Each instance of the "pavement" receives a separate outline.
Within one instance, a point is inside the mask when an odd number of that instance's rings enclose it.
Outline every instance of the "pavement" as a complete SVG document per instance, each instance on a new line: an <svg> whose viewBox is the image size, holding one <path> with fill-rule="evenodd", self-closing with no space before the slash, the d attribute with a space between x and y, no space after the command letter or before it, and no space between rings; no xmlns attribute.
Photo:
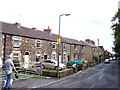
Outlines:
<svg viewBox="0 0 120 90"><path fill-rule="evenodd" d="M41 78L41 79L30 78L30 77L19 77L19 79L15 79L15 77L13 77L14 79L12 86L13 89L15 88L15 90L16 90L17 87L19 89L19 88L36 88L36 87L40 87L50 83L59 80L60 78L53 78L53 77ZM2 82L4 78L3 78L3 75L2 72L0 72L0 85L3 85L3 83ZM0 90L2 86L0 86ZM20 90L22 90L20 89ZM25 90L26 90L26 89Z"/></svg>
<svg viewBox="0 0 120 90"><path fill-rule="evenodd" d="M16 80L13 81L12 89L13 88L17 89L15 88L22 90L19 88L23 88L21 89L25 88L25 90L30 89L28 90L36 88L42 88L44 86L54 83L59 82L61 80L66 79L73 76L82 72L83 71L80 71L76 73L62 78L58 78L50 77L38 79L32 78L23 78ZM91 68L86 69L88 70ZM85 69L84 71L86 71Z"/></svg>
<svg viewBox="0 0 120 90"><path fill-rule="evenodd" d="M29 78L24 77L26 78L22 77L23 78L19 77L19 79L15 79L13 82L12 86L13 90L14 88L17 89L15 88L19 89L22 88L23 89L24 88L29 89L36 88L40 88L47 85L58 82L59 81L70 77L78 73L80 72L78 72L76 73L71 75L61 78L50 77L38 79L37 77L37 79L33 78L31 78L27 77ZM3 80L2 76L2 72L0 75L2 79L0 79L0 84L1 84Z"/></svg>
<svg viewBox="0 0 120 90"><path fill-rule="evenodd" d="M39 79L30 78L26 79L23 79L14 81L13 84L12 88L36 88L41 87L48 84L52 83L60 79L58 78L45 78Z"/></svg>
<svg viewBox="0 0 120 90"><path fill-rule="evenodd" d="M47 86L47 85L55 83L65 79L69 78L82 72L83 71L79 71L79 72L73 74L62 78L49 77L45 78L37 79L31 78L27 78L18 80L14 80L12 88L32 88L30 89L35 88L42 88L43 86ZM89 67L88 69L90 69ZM85 71L86 71L86 70L85 69Z"/></svg>
<svg viewBox="0 0 120 90"><path fill-rule="evenodd" d="M24 79L14 80L12 88L31 88L32 89L32 88L41 88L42 87L53 83L59 82L61 80L67 79L67 78L72 77L74 75L78 73L79 73L78 71L77 73L62 78L48 77L47 78L35 79L35 78L23 78ZM80 71L81 72L81 71Z"/></svg>

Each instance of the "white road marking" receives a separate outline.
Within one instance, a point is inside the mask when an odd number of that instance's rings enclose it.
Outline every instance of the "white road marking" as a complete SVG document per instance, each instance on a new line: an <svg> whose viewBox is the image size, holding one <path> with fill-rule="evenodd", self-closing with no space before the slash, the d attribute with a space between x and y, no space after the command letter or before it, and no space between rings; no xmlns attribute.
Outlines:
<svg viewBox="0 0 120 90"><path fill-rule="evenodd" d="M104 74L99 78L100 80L104 75Z"/></svg>
<svg viewBox="0 0 120 90"><path fill-rule="evenodd" d="M93 88L96 84L95 82L90 88Z"/></svg>
<svg viewBox="0 0 120 90"><path fill-rule="evenodd" d="M65 86L69 86L77 83L81 81L77 81L69 84L62 85Z"/></svg>

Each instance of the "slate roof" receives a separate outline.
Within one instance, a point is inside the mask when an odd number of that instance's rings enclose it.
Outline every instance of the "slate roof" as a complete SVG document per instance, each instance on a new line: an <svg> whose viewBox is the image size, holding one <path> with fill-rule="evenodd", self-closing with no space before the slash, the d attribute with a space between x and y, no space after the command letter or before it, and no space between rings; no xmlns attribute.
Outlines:
<svg viewBox="0 0 120 90"><path fill-rule="evenodd" d="M41 31L35 30L21 26L20 27L19 29L15 24L2 23L2 33L14 35L23 36L33 38L37 38L46 39L45 34Z"/></svg>
<svg viewBox="0 0 120 90"><path fill-rule="evenodd" d="M82 45L84 46L85 44L82 42L75 39L67 38L63 37L71 44Z"/></svg>
<svg viewBox="0 0 120 90"><path fill-rule="evenodd" d="M93 48L97 48L97 46L93 44L83 41L80 42L85 43L83 44L87 45Z"/></svg>
<svg viewBox="0 0 120 90"><path fill-rule="evenodd" d="M19 28L17 25L18 23L13 24L2 22L2 33L7 34L16 35L26 37L38 39L50 41L52 41L56 42L58 37L58 35L51 33L50 33L43 31L34 29L21 26ZM62 43L74 44L81 45L86 45L80 41L73 39L62 37L61 38Z"/></svg>

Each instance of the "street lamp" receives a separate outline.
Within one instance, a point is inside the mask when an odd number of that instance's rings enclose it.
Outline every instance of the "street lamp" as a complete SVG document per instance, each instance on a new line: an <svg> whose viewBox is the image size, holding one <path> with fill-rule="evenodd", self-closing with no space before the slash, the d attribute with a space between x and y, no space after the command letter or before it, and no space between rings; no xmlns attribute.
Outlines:
<svg viewBox="0 0 120 90"><path fill-rule="evenodd" d="M61 43L60 34L60 30L61 20L61 16L69 16L71 14L63 14L59 15L59 29L57 42L58 46L57 59L58 60L57 67L58 67L57 70L57 76L59 79L59 44Z"/></svg>

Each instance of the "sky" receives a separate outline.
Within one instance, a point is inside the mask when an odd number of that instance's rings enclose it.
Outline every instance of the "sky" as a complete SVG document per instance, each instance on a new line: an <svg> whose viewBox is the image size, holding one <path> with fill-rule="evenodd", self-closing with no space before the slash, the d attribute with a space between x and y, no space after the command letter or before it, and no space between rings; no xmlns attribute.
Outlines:
<svg viewBox="0 0 120 90"><path fill-rule="evenodd" d="M113 42L114 40L113 35L111 35L113 32L111 28L110 28L112 24L111 20L113 16L114 16L118 9L118 4L119 0L0 0L0 21L6 22L9 23L13 23L18 22L23 26L30 28L34 27L38 29L39 30L43 31L44 29L50 28L54 34L58 34L59 26L59 15L64 14L72 14L69 16L62 16L61 19L60 34L61 36L79 40L81 40L85 41L85 39L90 39L95 41L96 45L98 45L97 39L99 39L99 44L100 46L104 46L104 49L110 51L108 52L112 52Z"/></svg>

